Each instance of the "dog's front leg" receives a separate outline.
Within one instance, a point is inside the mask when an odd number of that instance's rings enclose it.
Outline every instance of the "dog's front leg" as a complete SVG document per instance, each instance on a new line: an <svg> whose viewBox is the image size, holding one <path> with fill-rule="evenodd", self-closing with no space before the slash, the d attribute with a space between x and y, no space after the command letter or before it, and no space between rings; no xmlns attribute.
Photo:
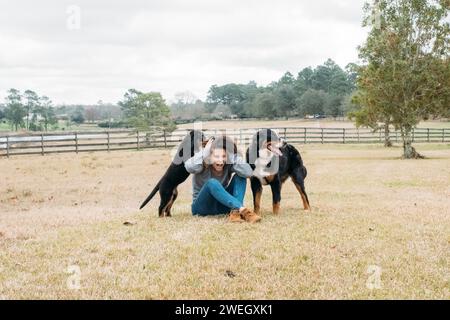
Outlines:
<svg viewBox="0 0 450 320"><path fill-rule="evenodd" d="M257 214L261 213L260 212L260 210L262 191L262 185L258 178L253 177L250 179L251 183L251 187L253 195L254 212Z"/></svg>
<svg viewBox="0 0 450 320"><path fill-rule="evenodd" d="M273 213L277 216L280 212L281 192L281 189L282 185L280 180L277 176L270 184L272 192L273 204Z"/></svg>

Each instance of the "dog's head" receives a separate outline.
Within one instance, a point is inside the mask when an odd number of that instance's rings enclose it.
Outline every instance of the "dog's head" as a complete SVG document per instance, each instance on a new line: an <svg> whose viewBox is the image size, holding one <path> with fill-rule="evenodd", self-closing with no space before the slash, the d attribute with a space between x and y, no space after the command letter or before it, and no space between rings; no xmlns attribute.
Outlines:
<svg viewBox="0 0 450 320"><path fill-rule="evenodd" d="M188 134L184 138L178 147L173 163L178 164L184 163L186 161L190 158L196 153L200 151L202 147L204 147L208 141L205 136L203 132L198 130L190 130Z"/></svg>
<svg viewBox="0 0 450 320"><path fill-rule="evenodd" d="M274 156L281 156L282 154L280 149L285 145L285 141L279 137L277 133L273 130L269 129L261 129L253 136L251 144L249 148L249 160L248 158L250 164L255 164L256 160L264 154L270 154Z"/></svg>

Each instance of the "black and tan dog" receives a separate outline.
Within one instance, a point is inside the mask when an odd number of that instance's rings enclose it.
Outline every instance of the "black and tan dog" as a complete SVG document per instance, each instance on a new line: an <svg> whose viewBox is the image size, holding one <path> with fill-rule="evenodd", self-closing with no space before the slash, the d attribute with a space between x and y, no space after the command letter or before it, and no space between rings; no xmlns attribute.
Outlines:
<svg viewBox="0 0 450 320"><path fill-rule="evenodd" d="M142 210L155 195L159 190L160 197L161 199L159 209L159 216L162 217L166 216L171 217L171 208L178 195L177 187L187 179L189 175L184 166L184 162L191 158L196 153L202 149L207 142L203 133L203 132L197 130L193 130L188 133L179 146L176 154L171 164L164 175L140 207Z"/></svg>
<svg viewBox="0 0 450 320"><path fill-rule="evenodd" d="M305 210L310 210L310 206L304 183L307 173L306 167L304 165L299 151L293 146L280 139L276 132L270 129L261 129L253 137L251 144L247 151L246 157L247 161L252 167L254 171L251 181L251 185L254 202L254 211L258 214L260 211L260 207L263 185L270 185L272 191L273 207L273 213L278 214L280 210L281 192L283 183L290 177L294 183L301 196L303 206Z"/></svg>

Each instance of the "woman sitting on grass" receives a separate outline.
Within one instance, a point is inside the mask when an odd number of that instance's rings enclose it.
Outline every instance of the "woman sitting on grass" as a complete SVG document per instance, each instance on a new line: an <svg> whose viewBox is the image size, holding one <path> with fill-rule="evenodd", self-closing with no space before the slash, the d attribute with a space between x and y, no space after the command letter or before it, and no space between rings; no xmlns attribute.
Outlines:
<svg viewBox="0 0 450 320"><path fill-rule="evenodd" d="M232 222L258 222L262 219L251 210L247 209L243 205L247 182L247 178L252 177L252 168L237 153L236 145L228 138L224 136L216 139L211 139L203 149L185 162L185 167L188 172L194 174L193 179L193 193L192 214L201 216L229 214L229 220Z"/></svg>

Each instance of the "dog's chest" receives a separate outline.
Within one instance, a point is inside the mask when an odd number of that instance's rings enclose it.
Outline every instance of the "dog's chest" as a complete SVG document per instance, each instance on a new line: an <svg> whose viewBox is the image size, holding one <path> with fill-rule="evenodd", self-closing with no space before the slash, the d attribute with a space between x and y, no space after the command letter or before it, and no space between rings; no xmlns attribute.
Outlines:
<svg viewBox="0 0 450 320"><path fill-rule="evenodd" d="M253 174L253 176L259 179L262 185L267 185L268 183L267 179L264 179L274 174L274 172L271 172L269 163L270 164L274 156L273 153L269 152L265 152L261 151L259 157L256 159L255 164L255 168Z"/></svg>

